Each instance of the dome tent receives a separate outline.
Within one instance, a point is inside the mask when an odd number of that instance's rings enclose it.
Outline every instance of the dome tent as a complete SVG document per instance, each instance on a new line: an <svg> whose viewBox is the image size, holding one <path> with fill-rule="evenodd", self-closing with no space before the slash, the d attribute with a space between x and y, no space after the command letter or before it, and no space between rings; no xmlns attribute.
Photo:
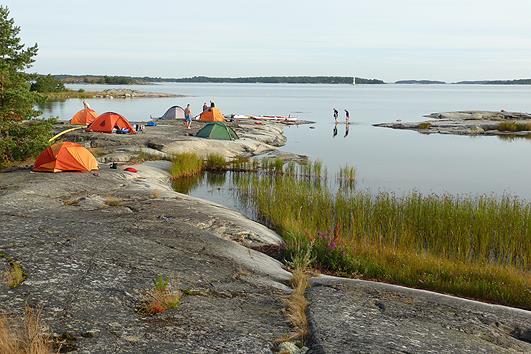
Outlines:
<svg viewBox="0 0 531 354"><path fill-rule="evenodd" d="M98 169L98 164L94 156L84 147L78 144L70 142L60 142L62 143L57 143L45 149L37 158L34 164L33 170L41 172L59 172L68 171L87 172Z"/></svg>
<svg viewBox="0 0 531 354"><path fill-rule="evenodd" d="M214 123L208 123L202 128L197 132L196 136L209 139L226 140L235 140L239 138L235 131L231 128L226 125L227 124L221 123L216 122Z"/></svg>
<svg viewBox="0 0 531 354"><path fill-rule="evenodd" d="M87 129L87 131L92 132L97 132L112 133L114 129L128 129L130 134L136 134L136 132L127 119L119 114L112 112L106 112L98 116L94 121Z"/></svg>
<svg viewBox="0 0 531 354"><path fill-rule="evenodd" d="M211 107L213 108L209 108L200 114L199 121L214 122L224 122L225 120L224 116L223 115L219 109L215 107Z"/></svg>
<svg viewBox="0 0 531 354"><path fill-rule="evenodd" d="M70 123L76 125L88 125L92 123L97 117L97 113L93 110L89 108L86 108L79 111L71 118Z"/></svg>
<svg viewBox="0 0 531 354"><path fill-rule="evenodd" d="M180 119L184 119L185 117L184 109L180 106L176 105L169 108L162 116L157 118L152 118L154 119L163 120Z"/></svg>

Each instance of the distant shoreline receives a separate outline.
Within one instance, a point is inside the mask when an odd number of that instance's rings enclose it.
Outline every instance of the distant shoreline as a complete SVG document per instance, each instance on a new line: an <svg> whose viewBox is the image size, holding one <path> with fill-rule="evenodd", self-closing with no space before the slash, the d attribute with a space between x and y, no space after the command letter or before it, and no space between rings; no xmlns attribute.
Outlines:
<svg viewBox="0 0 531 354"><path fill-rule="evenodd" d="M457 84L464 85L531 85L531 79L495 80L482 80L449 82L434 80L400 80L393 82L388 82L378 79L369 79L356 77L340 76L274 76L252 77L218 77L196 76L184 78L141 77L129 76L87 75L73 75L62 74L53 76L66 84L91 84L114 85L141 85L170 82L181 83L233 83L296 84L321 84L376 85L395 84L406 85L410 84L423 85L453 85Z"/></svg>

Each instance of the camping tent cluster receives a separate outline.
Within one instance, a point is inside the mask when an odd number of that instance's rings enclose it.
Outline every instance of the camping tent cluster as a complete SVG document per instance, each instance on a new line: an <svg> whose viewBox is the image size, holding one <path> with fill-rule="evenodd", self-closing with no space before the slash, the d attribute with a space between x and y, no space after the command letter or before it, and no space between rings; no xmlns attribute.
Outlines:
<svg viewBox="0 0 531 354"><path fill-rule="evenodd" d="M224 122L225 118L221 111L215 107L211 107L201 113L198 118L199 121L208 122ZM152 117L152 119L163 120L185 119L185 111L183 107L176 105L178 106L173 106L168 109L162 116L158 117Z"/></svg>
<svg viewBox="0 0 531 354"><path fill-rule="evenodd" d="M120 131L132 134L136 134L135 130L128 120L120 114L113 112L106 112L98 116L96 112L89 107L86 107L79 111L71 118L70 123L76 125L83 125L87 126L87 131L96 132L111 133L114 131Z"/></svg>

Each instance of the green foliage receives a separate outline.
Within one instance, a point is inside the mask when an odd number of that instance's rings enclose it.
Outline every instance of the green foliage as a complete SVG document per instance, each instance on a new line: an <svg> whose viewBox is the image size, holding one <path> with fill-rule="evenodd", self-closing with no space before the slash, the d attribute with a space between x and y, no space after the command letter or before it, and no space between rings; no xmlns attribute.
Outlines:
<svg viewBox="0 0 531 354"><path fill-rule="evenodd" d="M9 17L9 12L8 8L4 6L0 6L0 109L0 121L17 120L22 120L30 118L36 115L33 107L36 100L36 95L30 91L29 76L23 71L30 67L37 52L37 45L26 48L21 42L19 37L20 28L14 24L14 20Z"/></svg>
<svg viewBox="0 0 531 354"><path fill-rule="evenodd" d="M61 92L66 91L66 89L62 81L56 79L50 74L46 75L37 75L34 81L31 85L30 90L41 93L57 92Z"/></svg>
<svg viewBox="0 0 531 354"><path fill-rule="evenodd" d="M134 80L128 77L114 76L104 76L101 83L108 84L122 85L133 84Z"/></svg>
<svg viewBox="0 0 531 354"><path fill-rule="evenodd" d="M5 167L16 161L22 161L37 156L48 144L48 139L52 136L54 120L35 120L22 122L10 121L0 121L0 167Z"/></svg>
<svg viewBox="0 0 531 354"><path fill-rule="evenodd" d="M154 290L159 292L163 292L167 291L170 283L170 278L168 277L164 277L161 275L160 275L154 279L153 280Z"/></svg>

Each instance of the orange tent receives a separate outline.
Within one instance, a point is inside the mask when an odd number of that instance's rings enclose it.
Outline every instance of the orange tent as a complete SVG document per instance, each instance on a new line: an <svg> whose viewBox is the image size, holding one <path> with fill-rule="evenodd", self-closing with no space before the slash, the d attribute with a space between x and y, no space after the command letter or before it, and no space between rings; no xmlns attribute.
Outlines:
<svg viewBox="0 0 531 354"><path fill-rule="evenodd" d="M96 118L92 124L87 128L87 131L97 132L112 133L114 129L128 129L130 134L136 134L136 132L127 119L119 114L112 112L105 112Z"/></svg>
<svg viewBox="0 0 531 354"><path fill-rule="evenodd" d="M201 114L199 119L200 121L215 122L224 122L225 120L224 116L223 115L219 109L215 107L211 108L210 108L202 113Z"/></svg>
<svg viewBox="0 0 531 354"><path fill-rule="evenodd" d="M93 110L88 108L81 110L74 115L70 121L71 124L82 125L88 125L92 123L97 117L97 113Z"/></svg>
<svg viewBox="0 0 531 354"><path fill-rule="evenodd" d="M33 171L48 172L54 172L71 171L86 172L98 169L98 164L94 156L84 147L78 144L70 142L62 142L54 144L43 151L36 160L33 167Z"/></svg>

